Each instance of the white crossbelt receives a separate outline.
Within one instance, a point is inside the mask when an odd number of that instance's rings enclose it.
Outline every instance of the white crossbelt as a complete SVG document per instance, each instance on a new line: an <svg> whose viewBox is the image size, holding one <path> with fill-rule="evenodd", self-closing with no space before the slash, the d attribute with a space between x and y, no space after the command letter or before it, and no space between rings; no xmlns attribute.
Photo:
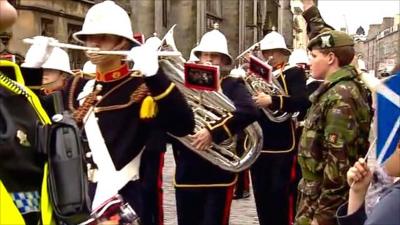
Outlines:
<svg viewBox="0 0 400 225"><path fill-rule="evenodd" d="M313 82L315 81L322 82L325 80L316 79L310 76L307 80L306 83L306 85L308 85Z"/></svg>
<svg viewBox="0 0 400 225"><path fill-rule="evenodd" d="M97 164L98 168L96 175L97 181L97 185L94 198L92 205L92 209L95 209L103 203L118 193L118 191L126 185L130 181L139 179L139 169L141 157L143 150L141 150L139 154L119 171L116 169L108 150L99 126L98 123L98 119L95 115L93 109L90 109L84 119L86 122L84 126L90 149L93 157L93 161ZM77 96L81 104L83 104L84 98L90 94L94 88L95 80L89 80L86 84L82 92Z"/></svg>

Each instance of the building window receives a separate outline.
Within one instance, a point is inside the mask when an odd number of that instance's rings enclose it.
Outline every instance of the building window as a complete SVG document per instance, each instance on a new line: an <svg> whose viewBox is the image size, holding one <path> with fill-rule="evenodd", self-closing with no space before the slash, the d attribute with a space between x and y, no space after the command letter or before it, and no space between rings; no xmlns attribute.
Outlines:
<svg viewBox="0 0 400 225"><path fill-rule="evenodd" d="M207 31L214 29L214 24L217 23L221 23L222 21L222 5L221 0L207 0L206 3L206 27Z"/></svg>
<svg viewBox="0 0 400 225"><path fill-rule="evenodd" d="M168 17L168 0L162 0L162 26L166 28L168 24L167 15Z"/></svg>
<svg viewBox="0 0 400 225"><path fill-rule="evenodd" d="M266 9L267 7L263 30L263 36L274 30L277 30L278 26L278 17L279 1L277 0L267 0L267 4Z"/></svg>
<svg viewBox="0 0 400 225"><path fill-rule="evenodd" d="M217 22L219 25L222 21L222 19L217 17L215 17L211 15L207 15L206 21L207 25L206 30L207 28L207 31L213 30L214 28L214 26Z"/></svg>
<svg viewBox="0 0 400 225"><path fill-rule="evenodd" d="M41 18L41 30L40 32L42 36L54 37L54 21L51 19L45 18Z"/></svg>
<svg viewBox="0 0 400 225"><path fill-rule="evenodd" d="M86 61L87 60L85 55L81 50L69 49L68 48L68 52L70 59L70 64L72 69L82 69L83 66ZM67 27L68 31L68 43L73 44L79 45L80 43L73 38L73 33L77 32L81 30L81 25L73 24L68 23Z"/></svg>
<svg viewBox="0 0 400 225"><path fill-rule="evenodd" d="M214 15L216 17L221 17L222 13L222 7L221 0L207 0L206 3L206 7L207 13Z"/></svg>
<svg viewBox="0 0 400 225"><path fill-rule="evenodd" d="M263 5L260 1L257 1L257 40L258 40L262 39L264 35L263 34L263 16L265 12Z"/></svg>

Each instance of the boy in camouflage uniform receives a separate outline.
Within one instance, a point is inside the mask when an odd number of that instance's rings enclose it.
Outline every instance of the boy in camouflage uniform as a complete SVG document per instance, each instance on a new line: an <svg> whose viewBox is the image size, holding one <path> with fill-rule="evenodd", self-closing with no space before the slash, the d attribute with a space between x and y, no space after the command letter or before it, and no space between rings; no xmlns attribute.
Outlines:
<svg viewBox="0 0 400 225"><path fill-rule="evenodd" d="M298 160L303 173L303 177L299 184L299 199L295 224L300 225L318 224L323 225L337 224L335 216L336 209L347 200L349 187L346 182L346 172L357 159L363 156L368 148L368 137L371 118L371 109L369 104L367 91L358 80L355 68L349 65L354 57L353 39L345 33L338 31L331 30L318 35L311 40L308 46L312 56L311 63L311 70L314 78L326 80L310 97L312 105L308 112L299 144Z"/></svg>

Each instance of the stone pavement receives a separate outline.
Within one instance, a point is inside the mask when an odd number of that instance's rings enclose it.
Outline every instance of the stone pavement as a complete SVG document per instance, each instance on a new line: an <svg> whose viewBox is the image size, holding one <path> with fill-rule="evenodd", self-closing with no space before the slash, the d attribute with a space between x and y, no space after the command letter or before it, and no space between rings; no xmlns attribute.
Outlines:
<svg viewBox="0 0 400 225"><path fill-rule="evenodd" d="M164 200L164 209L165 225L176 225L177 223L176 215L175 196L175 191L173 185L173 176L175 169L175 165L173 157L172 150L168 147L167 153L165 155L163 180ZM230 225L259 225L254 201L252 193L250 198L238 200L233 200L231 211Z"/></svg>

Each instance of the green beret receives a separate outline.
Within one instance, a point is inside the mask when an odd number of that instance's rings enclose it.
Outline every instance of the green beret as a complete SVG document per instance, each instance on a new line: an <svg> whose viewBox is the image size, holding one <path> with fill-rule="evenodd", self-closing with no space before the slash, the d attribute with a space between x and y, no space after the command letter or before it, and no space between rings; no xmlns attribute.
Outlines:
<svg viewBox="0 0 400 225"><path fill-rule="evenodd" d="M333 48L337 47L348 46L354 46L354 42L352 37L345 33L340 31L332 30L320 34L309 41L308 45L308 49L311 50L312 48L321 49Z"/></svg>

